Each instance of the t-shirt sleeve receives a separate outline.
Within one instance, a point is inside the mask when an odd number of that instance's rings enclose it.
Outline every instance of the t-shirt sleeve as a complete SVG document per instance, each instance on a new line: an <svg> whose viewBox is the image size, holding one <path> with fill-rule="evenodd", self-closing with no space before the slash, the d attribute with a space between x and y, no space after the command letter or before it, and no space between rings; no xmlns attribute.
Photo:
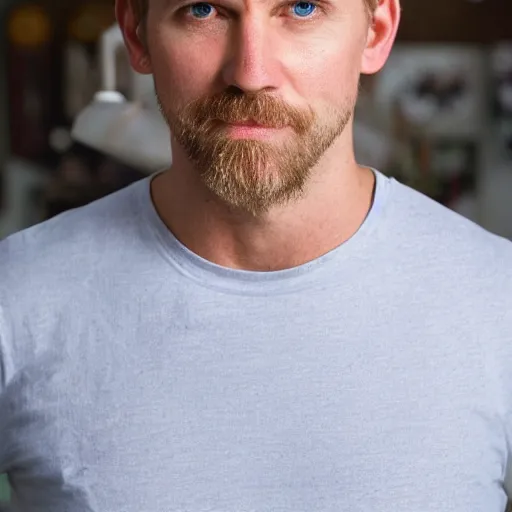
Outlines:
<svg viewBox="0 0 512 512"><path fill-rule="evenodd" d="M490 345L494 354L494 369L497 380L500 409L500 416L503 422L503 431L505 438L506 456L504 482L504 489L512 503L512 243L500 237L498 248L500 257L496 259L494 267L499 278L495 280L492 294L490 295L489 300L493 305L495 321L491 328L490 337L494 340Z"/></svg>
<svg viewBox="0 0 512 512"><path fill-rule="evenodd" d="M0 475L6 471L5 464L6 452L5 441L6 437L5 432L5 418L7 414L5 402L5 384L6 380L5 361L3 346L0 339Z"/></svg>
<svg viewBox="0 0 512 512"><path fill-rule="evenodd" d="M507 461L504 486L510 501L512 502L512 286L511 284L509 305L505 314L507 320L500 337L502 341L498 356L498 363L500 366L500 371L504 401L504 425L507 447Z"/></svg>
<svg viewBox="0 0 512 512"><path fill-rule="evenodd" d="M505 431L507 443L507 461L504 486L510 501L512 502L512 379L507 379L509 384L507 392L508 398L508 410L505 419ZM510 356L507 360L509 368L508 367L509 376L512 375L512 342L511 345L511 352ZM511 327L511 334L512 332L512 325Z"/></svg>
<svg viewBox="0 0 512 512"><path fill-rule="evenodd" d="M509 448L509 455L508 459L507 470L505 480L505 489L509 498L510 503L512 504L512 460L510 452L510 446Z"/></svg>
<svg viewBox="0 0 512 512"><path fill-rule="evenodd" d="M4 327L3 319L1 315L2 312L0 308L0 474L4 473L9 469L7 466L7 453L8 449L7 442L7 429L9 418L8 408L6 404L7 401L6 392L7 383L9 378L10 370L10 354L7 346L5 334L3 332Z"/></svg>

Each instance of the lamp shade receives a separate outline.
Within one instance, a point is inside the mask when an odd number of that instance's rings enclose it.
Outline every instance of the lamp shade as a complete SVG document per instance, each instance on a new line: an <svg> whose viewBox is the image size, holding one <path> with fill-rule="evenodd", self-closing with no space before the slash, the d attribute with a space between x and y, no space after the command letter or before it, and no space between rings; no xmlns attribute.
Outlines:
<svg viewBox="0 0 512 512"><path fill-rule="evenodd" d="M168 167L172 161L169 129L158 108L155 98L154 86L151 77L140 75L132 71L132 98L128 99L116 90L116 52L125 47L119 27L115 25L103 34L100 45L102 68L102 84L103 90L98 92L90 104L80 112L74 121L71 134L73 139L96 150L131 166L150 173Z"/></svg>

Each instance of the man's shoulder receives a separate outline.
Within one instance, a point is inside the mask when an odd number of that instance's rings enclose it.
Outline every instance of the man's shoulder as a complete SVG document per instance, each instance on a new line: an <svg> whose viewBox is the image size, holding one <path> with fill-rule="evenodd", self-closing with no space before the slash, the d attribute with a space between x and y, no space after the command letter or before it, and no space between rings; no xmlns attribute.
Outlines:
<svg viewBox="0 0 512 512"><path fill-rule="evenodd" d="M0 388L8 373L17 365L21 365L38 350L54 342L46 330L62 317L66 322L87 314L89 306L99 298L103 299L103 286L108 291L111 277L123 262L127 264L128 255L134 253L141 224L138 218L141 211L138 204L139 192L145 183L139 182L84 206L65 212L48 220L12 235L0 242ZM2 354L11 354L2 361Z"/></svg>
<svg viewBox="0 0 512 512"><path fill-rule="evenodd" d="M84 274L108 253L113 253L116 247L123 239L130 236L128 232L134 223L134 218L137 214L136 205L134 201L137 188L143 185L139 182L82 207L67 211L52 218L10 236L0 242L0 287L3 291L17 287L24 283L35 292L47 286L53 286Z"/></svg>
<svg viewBox="0 0 512 512"><path fill-rule="evenodd" d="M463 300L465 295L473 298L478 297L482 300L502 300L512 305L512 241L489 231L477 223L470 220L417 191L395 181L392 197L386 212L387 220L383 234L388 259L392 259L398 271L415 283L426 288L431 287L433 293L448 293L458 300Z"/></svg>
<svg viewBox="0 0 512 512"><path fill-rule="evenodd" d="M479 259L501 261L509 265L512 261L512 241L489 231L476 222L467 218L421 193L396 181L395 192L390 208L391 217L396 235L400 238L405 246L409 245L422 251L425 257L436 254L455 257L465 255L467 259L475 261Z"/></svg>

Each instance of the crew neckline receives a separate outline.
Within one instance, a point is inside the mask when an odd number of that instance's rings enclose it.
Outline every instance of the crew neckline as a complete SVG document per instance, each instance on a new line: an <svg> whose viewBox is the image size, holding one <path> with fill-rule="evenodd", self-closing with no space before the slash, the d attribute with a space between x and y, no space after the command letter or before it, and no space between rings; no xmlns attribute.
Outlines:
<svg viewBox="0 0 512 512"><path fill-rule="evenodd" d="M282 270L272 271L256 271L235 269L219 265L204 258L192 251L176 238L163 221L157 211L151 195L151 181L162 172L157 172L143 179L137 188L138 196L138 204L145 227L152 233L154 241L161 255L178 271L203 286L229 292L254 295L273 293L285 293L298 288L307 288L320 278L320 274L331 271L332 267L356 253L364 251L369 242L374 241L374 237L370 236L385 215L390 187L393 180L375 169L371 169L376 179L373 202L366 218L353 236L327 253L301 265Z"/></svg>

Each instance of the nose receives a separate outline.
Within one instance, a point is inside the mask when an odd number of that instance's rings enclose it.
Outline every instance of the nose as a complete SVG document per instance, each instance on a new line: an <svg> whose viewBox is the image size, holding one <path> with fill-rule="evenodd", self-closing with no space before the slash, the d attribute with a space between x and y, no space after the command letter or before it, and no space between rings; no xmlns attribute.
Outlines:
<svg viewBox="0 0 512 512"><path fill-rule="evenodd" d="M223 70L223 80L227 86L234 86L246 93L254 93L263 91L267 92L279 88L279 68L278 63L269 32L268 22L248 16L243 19L239 19L233 29L229 56Z"/></svg>

